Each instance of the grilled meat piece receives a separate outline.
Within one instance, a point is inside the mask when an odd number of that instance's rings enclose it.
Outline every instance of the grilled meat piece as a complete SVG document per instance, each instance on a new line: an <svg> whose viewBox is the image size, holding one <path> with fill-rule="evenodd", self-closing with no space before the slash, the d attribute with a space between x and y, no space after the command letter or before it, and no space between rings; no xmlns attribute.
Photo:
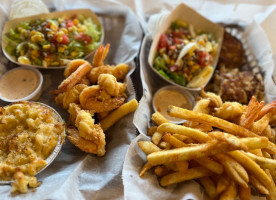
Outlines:
<svg viewBox="0 0 276 200"><path fill-rule="evenodd" d="M240 72L238 69L226 70L223 67L221 70L216 72L215 78L215 82L219 84L219 89L218 93L221 97L223 101L237 101L243 104L248 104L249 101L253 95L259 100L263 100L264 92L263 80L261 74L255 74L251 71L246 71Z"/></svg>
<svg viewBox="0 0 276 200"><path fill-rule="evenodd" d="M224 33L224 37L222 45L219 59L218 64L218 68L220 68L224 66L229 69L238 68L239 68L243 65L245 57L245 51L244 51L242 43L235 37L225 31Z"/></svg>

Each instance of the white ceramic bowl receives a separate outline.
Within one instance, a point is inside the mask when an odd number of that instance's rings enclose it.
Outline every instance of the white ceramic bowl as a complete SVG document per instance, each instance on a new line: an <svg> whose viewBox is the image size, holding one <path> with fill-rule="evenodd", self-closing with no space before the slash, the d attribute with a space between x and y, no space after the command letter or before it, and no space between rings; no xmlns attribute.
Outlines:
<svg viewBox="0 0 276 200"><path fill-rule="evenodd" d="M2 96L1 91L4 88L0 88L0 99L6 102L10 102L27 101L35 101L39 99L42 93L42 89L43 77L40 71L34 68L28 67L18 67L13 69L6 72L0 79L0 83L2 79L9 74L14 72L17 70L29 70L35 73L36 75L37 81L38 79L37 84L35 90L30 94L22 98L18 99L9 99Z"/></svg>

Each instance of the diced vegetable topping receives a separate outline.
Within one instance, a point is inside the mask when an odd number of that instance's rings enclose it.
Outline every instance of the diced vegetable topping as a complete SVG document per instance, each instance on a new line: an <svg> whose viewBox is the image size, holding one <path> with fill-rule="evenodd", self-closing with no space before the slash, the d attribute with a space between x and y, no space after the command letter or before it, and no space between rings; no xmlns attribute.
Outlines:
<svg viewBox="0 0 276 200"><path fill-rule="evenodd" d="M38 19L25 22L5 34L5 38L8 43L5 49L9 55L15 56L20 63L25 64L37 65L46 67L53 66L63 66L65 65L64 61L79 58L83 58L99 46L102 33L101 27L94 23L92 18L81 15L75 15L70 18L63 17L51 19Z"/></svg>
<svg viewBox="0 0 276 200"><path fill-rule="evenodd" d="M170 27L166 32L161 34L157 48L157 51L154 62L154 68L157 69L160 74L166 78L175 82L181 85L186 86L193 78L197 77L203 69L210 66L217 51L218 44L210 33L201 33L194 30L193 26L189 25L181 20L177 20L172 23Z"/></svg>

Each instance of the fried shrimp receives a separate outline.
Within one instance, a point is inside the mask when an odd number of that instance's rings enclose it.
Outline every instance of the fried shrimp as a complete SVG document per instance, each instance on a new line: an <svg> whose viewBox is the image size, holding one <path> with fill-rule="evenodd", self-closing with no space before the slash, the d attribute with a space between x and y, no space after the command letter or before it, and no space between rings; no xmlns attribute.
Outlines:
<svg viewBox="0 0 276 200"><path fill-rule="evenodd" d="M225 102L221 107L217 108L215 108L215 111L214 116L227 120L232 122L240 118L244 111L244 107L240 104L236 102Z"/></svg>
<svg viewBox="0 0 276 200"><path fill-rule="evenodd" d="M77 115L81 110L80 106L74 103L70 103L72 104L69 104L68 113L70 114L69 119L69 124L71 125L75 125L75 123Z"/></svg>
<svg viewBox="0 0 276 200"><path fill-rule="evenodd" d="M58 86L58 91L61 92L65 92L72 88L73 87L93 68L92 67L88 62L86 62L81 65L69 76Z"/></svg>
<svg viewBox="0 0 276 200"><path fill-rule="evenodd" d="M122 63L117 65L116 65L113 70L112 75L115 76L118 81L123 81L124 78L127 73L128 73L129 69L129 65L124 63Z"/></svg>
<svg viewBox="0 0 276 200"><path fill-rule="evenodd" d="M257 118L257 120L261 118L268 113L273 112L275 112L276 110L276 100L275 100L270 103L264 106L261 110Z"/></svg>
<svg viewBox="0 0 276 200"><path fill-rule="evenodd" d="M96 84L99 76L101 74L112 74L118 81L122 81L129 70L129 65L125 64L126 63L121 63L116 66L104 65L97 67L93 68L87 76L91 82L91 83Z"/></svg>
<svg viewBox="0 0 276 200"><path fill-rule="evenodd" d="M110 44L107 44L104 48L104 45L102 45L96 50L93 60L92 64L94 66L92 67L96 67L104 65L104 63L103 62L107 55L109 51Z"/></svg>
<svg viewBox="0 0 276 200"><path fill-rule="evenodd" d="M105 90L98 85L94 85L84 89L80 95L80 103L81 105L84 109L93 110L96 112L103 112L110 111L117 108L124 103L125 98L122 96L115 97L111 97Z"/></svg>
<svg viewBox="0 0 276 200"><path fill-rule="evenodd" d="M210 112L209 105L211 100L209 99L200 99L200 100L196 102L196 104L193 109L193 111L200 113L204 113L208 114Z"/></svg>
<svg viewBox="0 0 276 200"><path fill-rule="evenodd" d="M57 94L54 99L56 103L58 106L62 106L63 108L63 101L65 93L65 92L61 93L57 93Z"/></svg>
<svg viewBox="0 0 276 200"><path fill-rule="evenodd" d="M82 91L89 86L85 85L86 84L78 84L76 85L68 91L66 92L65 93L63 97L63 108L66 109L68 108L70 103L79 103L79 96Z"/></svg>
<svg viewBox="0 0 276 200"><path fill-rule="evenodd" d="M117 96L121 93L123 93L126 89L126 84L117 82L116 78L112 75L108 74L101 74L98 78L98 85L99 85L104 88L109 95L113 96Z"/></svg>
<svg viewBox="0 0 276 200"><path fill-rule="evenodd" d="M269 113L267 114L260 119L254 122L250 128L249 129L254 132L260 135L266 128L269 124L271 116L271 113Z"/></svg>
<svg viewBox="0 0 276 200"><path fill-rule="evenodd" d="M79 99L80 99L80 103L81 105L84 109L93 110L98 113L99 112L103 112L110 111L118 107L123 104L125 99L125 95L126 85L121 83L118 83L113 75L107 74L101 74L98 79L98 81L99 85L94 85L84 89L81 93Z"/></svg>
<svg viewBox="0 0 276 200"><path fill-rule="evenodd" d="M257 97L253 96L252 97L249 103L245 113L242 115L240 120L239 125L245 127L245 128L249 128L254 122L257 118L262 109L264 105L264 102L262 101L259 103L256 98Z"/></svg>
<svg viewBox="0 0 276 200"><path fill-rule="evenodd" d="M69 62L64 72L65 80L59 85L57 90L50 91L50 93L55 95L55 100L57 104L67 110L69 114L69 119L67 125L71 125L67 129L68 138L70 142L85 152L96 154L102 157L105 153L105 146L106 144L104 131L115 123L121 118L127 114L134 111L138 106L132 101L124 103L127 96L126 93L127 84L117 81L123 81L125 76L129 70L129 65L122 63L116 66L104 65L104 60L106 57L109 50L109 44L105 45L107 46L101 45L95 52L92 65L82 59L77 59ZM95 124L94 114L97 119L101 121L103 124Z"/></svg>
<svg viewBox="0 0 276 200"><path fill-rule="evenodd" d="M71 143L78 147L79 148L83 151L90 153L97 154L97 145L93 142L85 139L81 137L80 136L76 128L72 127L70 128L68 128L67 131L68 136L67 137Z"/></svg>
<svg viewBox="0 0 276 200"><path fill-rule="evenodd" d="M201 92L201 96L204 98L210 99L212 104L212 106L217 107L221 107L222 105L223 104L221 99L220 96L217 95L213 93L209 92L206 93L203 88L202 86Z"/></svg>
<svg viewBox="0 0 276 200"><path fill-rule="evenodd" d="M105 139L105 135L100 125L96 124L94 124L95 120L92 117L90 113L84 110L82 110L78 112L76 119L75 124L78 129L80 137L84 138L83 139L91 141L96 144L97 148L97 155L99 156L103 156L105 153L105 143L106 145Z"/></svg>
<svg viewBox="0 0 276 200"><path fill-rule="evenodd" d="M85 63L86 63L88 62L83 59L75 59L77 60L73 60L68 63L66 67L64 72L64 76L67 78L70 75L75 71L77 70L77 68Z"/></svg>

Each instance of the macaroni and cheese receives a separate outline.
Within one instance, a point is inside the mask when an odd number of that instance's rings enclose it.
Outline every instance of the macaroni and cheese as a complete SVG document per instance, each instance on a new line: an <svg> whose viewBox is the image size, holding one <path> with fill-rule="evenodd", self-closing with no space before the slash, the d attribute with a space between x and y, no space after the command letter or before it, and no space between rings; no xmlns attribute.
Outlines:
<svg viewBox="0 0 276 200"><path fill-rule="evenodd" d="M37 186L33 178L34 175L47 165L46 159L52 153L56 146L64 137L64 131L65 127L63 122L59 118L58 114L53 110L46 106L38 103L26 102L21 102L0 108L0 179L7 181L11 180L13 178L15 179L13 184L12 191L27 192L27 185L32 186ZM21 181L17 180L18 176L20 179L31 180L32 184L28 181ZM17 183L22 183L21 185Z"/></svg>

